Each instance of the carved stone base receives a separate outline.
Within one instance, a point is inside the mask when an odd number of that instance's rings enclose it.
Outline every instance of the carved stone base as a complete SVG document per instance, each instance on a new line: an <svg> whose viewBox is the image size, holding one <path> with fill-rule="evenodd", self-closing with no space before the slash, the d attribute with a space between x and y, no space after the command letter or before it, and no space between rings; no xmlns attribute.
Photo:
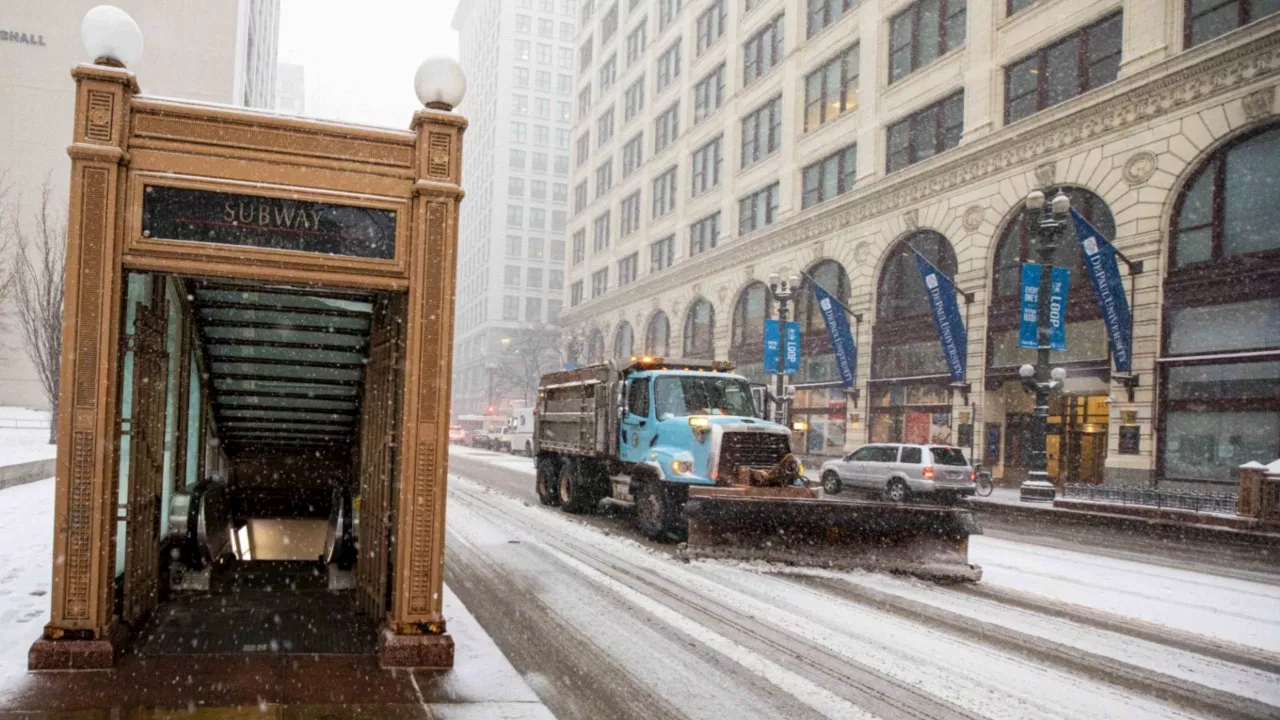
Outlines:
<svg viewBox="0 0 1280 720"><path fill-rule="evenodd" d="M379 665L384 668L406 668L451 669L454 664L454 642L449 634L435 634L409 635L395 634L390 628L384 628L379 639Z"/></svg>
<svg viewBox="0 0 1280 720"><path fill-rule="evenodd" d="M43 637L37 640L31 647L28 654L28 667L29 671L111 669L114 665L116 660L128 645L130 637L127 629L117 626L111 633L109 638L93 639L62 639L54 640Z"/></svg>

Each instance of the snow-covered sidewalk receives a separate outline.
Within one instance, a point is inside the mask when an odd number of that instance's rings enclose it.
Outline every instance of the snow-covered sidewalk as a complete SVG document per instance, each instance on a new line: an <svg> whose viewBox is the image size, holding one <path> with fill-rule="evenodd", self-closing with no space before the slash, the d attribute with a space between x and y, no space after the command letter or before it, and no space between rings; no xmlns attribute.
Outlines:
<svg viewBox="0 0 1280 720"><path fill-rule="evenodd" d="M31 645L40 635L49 615L53 526L54 479L40 481L0 491L0 689L26 672L27 652Z"/></svg>
<svg viewBox="0 0 1280 720"><path fill-rule="evenodd" d="M56 446L49 443L49 413L6 406L0 406L0 467L50 459L56 457Z"/></svg>

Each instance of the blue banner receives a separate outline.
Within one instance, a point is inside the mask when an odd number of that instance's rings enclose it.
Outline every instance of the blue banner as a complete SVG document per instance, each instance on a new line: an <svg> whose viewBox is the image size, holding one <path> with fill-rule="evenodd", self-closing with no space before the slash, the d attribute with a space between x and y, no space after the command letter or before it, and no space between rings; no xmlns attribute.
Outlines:
<svg viewBox="0 0 1280 720"><path fill-rule="evenodd" d="M941 272L917 252L915 258L924 283L926 293L938 334L942 350L952 381L958 383L964 382L966 375L967 335L956 299L956 290L952 279Z"/></svg>
<svg viewBox="0 0 1280 720"><path fill-rule="evenodd" d="M828 333L830 344L845 388L854 388L856 369L856 347L844 307L838 302L823 288L816 283L810 282L814 297Z"/></svg>
<svg viewBox="0 0 1280 720"><path fill-rule="evenodd" d="M1116 372L1127 373L1131 371L1132 331L1130 310L1119 273L1115 248L1084 218L1073 208L1070 212L1075 225L1077 238L1081 245L1085 258L1085 269L1091 280L1107 332Z"/></svg>
<svg viewBox="0 0 1280 720"><path fill-rule="evenodd" d="M1070 272L1066 267L1052 266L1050 279L1051 285L1049 303L1050 349L1054 351L1066 351L1066 325L1065 318L1067 298L1069 292Z"/></svg>
<svg viewBox="0 0 1280 720"><path fill-rule="evenodd" d="M763 373L768 374L778 374L781 340L781 334L778 320L766 318L764 328L764 338Z"/></svg>
<svg viewBox="0 0 1280 720"><path fill-rule="evenodd" d="M1039 296L1041 277L1041 265L1033 263L1023 263L1021 270L1021 295L1019 337L1019 348L1038 349L1038 322Z"/></svg>
<svg viewBox="0 0 1280 720"><path fill-rule="evenodd" d="M787 322L785 328L783 360L783 375L794 376L799 372L801 351L800 344L801 335L799 322Z"/></svg>

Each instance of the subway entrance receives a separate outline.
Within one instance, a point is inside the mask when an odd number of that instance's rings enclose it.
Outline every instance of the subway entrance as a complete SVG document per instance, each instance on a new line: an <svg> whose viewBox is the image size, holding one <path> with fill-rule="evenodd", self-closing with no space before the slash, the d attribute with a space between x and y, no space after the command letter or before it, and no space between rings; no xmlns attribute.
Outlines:
<svg viewBox="0 0 1280 720"><path fill-rule="evenodd" d="M157 656L210 653L375 654L383 667L452 667L453 647L442 612L444 512L461 140L467 122L438 99L415 114L408 130L387 130L272 115L143 95L129 71L108 62L74 68L77 95L73 142L57 442L51 619L27 656L32 670L111 667L126 652Z"/></svg>
<svg viewBox="0 0 1280 720"><path fill-rule="evenodd" d="M117 516L116 610L124 620L139 625L138 652L143 655L210 654L245 652L346 654L375 652L378 609L386 603L388 563L387 499L395 489L397 362L403 358L404 294L154 273L129 273L124 284L120 497L128 499ZM158 565L154 582L148 571L148 559ZM149 499L159 496L158 512L150 512ZM159 549L156 558L141 557L149 547Z"/></svg>

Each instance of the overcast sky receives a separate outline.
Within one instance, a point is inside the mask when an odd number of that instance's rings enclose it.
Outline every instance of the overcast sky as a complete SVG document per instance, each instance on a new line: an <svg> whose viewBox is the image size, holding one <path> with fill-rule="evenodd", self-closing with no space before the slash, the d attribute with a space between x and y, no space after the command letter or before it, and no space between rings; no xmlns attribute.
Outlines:
<svg viewBox="0 0 1280 720"><path fill-rule="evenodd" d="M305 115L313 117L407 129L413 113L421 107L413 91L413 78L419 64L427 55L444 54L458 58L457 35L450 25L457 3L470 0L282 0L279 62L303 65L305 76Z"/></svg>

